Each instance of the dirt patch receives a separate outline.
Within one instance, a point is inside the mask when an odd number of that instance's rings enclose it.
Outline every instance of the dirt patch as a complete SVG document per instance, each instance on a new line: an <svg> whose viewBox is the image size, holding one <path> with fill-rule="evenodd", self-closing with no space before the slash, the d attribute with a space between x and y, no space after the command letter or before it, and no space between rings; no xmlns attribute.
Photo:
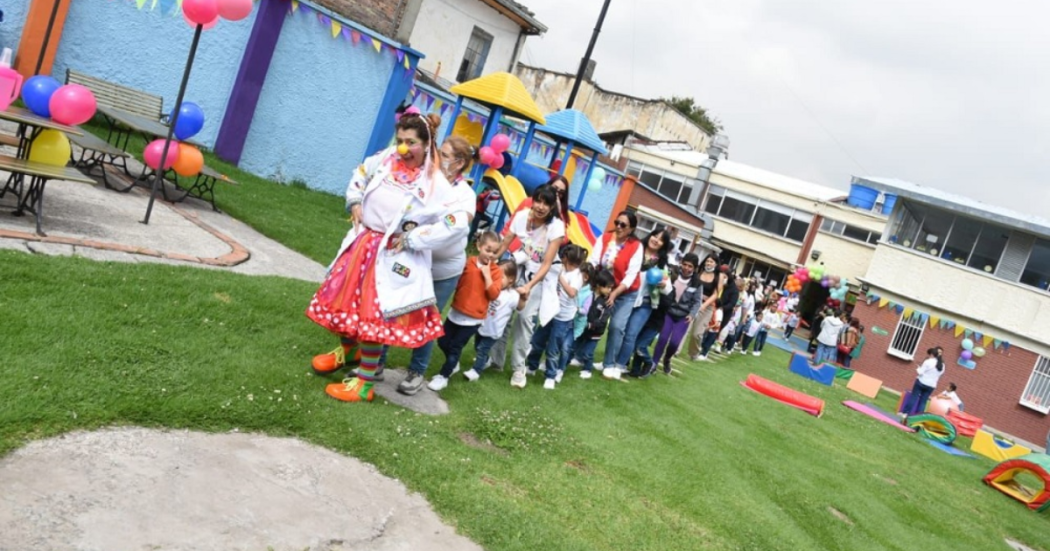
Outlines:
<svg viewBox="0 0 1050 551"><path fill-rule="evenodd" d="M228 304L233 300L227 293L217 292L214 294L214 298L224 303Z"/></svg>
<svg viewBox="0 0 1050 551"><path fill-rule="evenodd" d="M463 432L458 435L460 440L465 444L471 447L504 456L508 455L508 452L496 446L487 440L483 441L479 439L471 433L467 432Z"/></svg>
<svg viewBox="0 0 1050 551"><path fill-rule="evenodd" d="M844 513L833 507L828 506L828 510L834 517L843 522L851 526L855 523Z"/></svg>
<svg viewBox="0 0 1050 551"><path fill-rule="evenodd" d="M443 524L421 496L409 493L402 483L381 475L371 465L295 439L248 434L220 434L123 428L77 433L33 442L0 460L0 488L5 489L0 505L0 549L163 549L169 551L207 549L340 550L390 551L404 549L475 551L482 549Z"/></svg>
<svg viewBox="0 0 1050 551"><path fill-rule="evenodd" d="M589 467L581 461L577 460L569 460L565 462L565 466L584 472L589 471Z"/></svg>

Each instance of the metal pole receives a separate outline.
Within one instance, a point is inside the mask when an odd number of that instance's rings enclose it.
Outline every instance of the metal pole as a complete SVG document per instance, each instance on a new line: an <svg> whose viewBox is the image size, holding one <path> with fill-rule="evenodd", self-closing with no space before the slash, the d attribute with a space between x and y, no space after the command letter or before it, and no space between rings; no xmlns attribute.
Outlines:
<svg viewBox="0 0 1050 551"><path fill-rule="evenodd" d="M62 0L54 0L54 2L46 30L43 39L35 69L33 75L39 74L42 67L44 58L47 50L60 4Z"/></svg>
<svg viewBox="0 0 1050 551"><path fill-rule="evenodd" d="M611 0L605 0L597 22L584 57L581 62L575 81L565 109L569 109L573 107L587 64L590 60L595 45L600 32Z"/></svg>
<svg viewBox="0 0 1050 551"><path fill-rule="evenodd" d="M154 171L154 179L152 183L150 196L143 224L148 224L158 189L158 183L163 186L163 179L166 172L164 166L178 119L180 108L182 103L201 34L203 29L203 25L197 25L195 31L180 87L178 93L174 111L170 120L168 132L160 161L160 167Z"/></svg>

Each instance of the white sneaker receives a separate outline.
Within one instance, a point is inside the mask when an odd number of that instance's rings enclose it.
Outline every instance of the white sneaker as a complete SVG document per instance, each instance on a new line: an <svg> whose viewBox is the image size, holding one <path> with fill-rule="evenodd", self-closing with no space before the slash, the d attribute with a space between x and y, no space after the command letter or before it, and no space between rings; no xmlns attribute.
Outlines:
<svg viewBox="0 0 1050 551"><path fill-rule="evenodd" d="M570 361L569 365L573 367L583 367L583 363L578 360L578 359L574 358Z"/></svg>
<svg viewBox="0 0 1050 551"><path fill-rule="evenodd" d="M708 361L708 356L706 355L701 355L697 358L701 361Z"/></svg>
<svg viewBox="0 0 1050 551"><path fill-rule="evenodd" d="M607 367L603 369L602 374L603 378L613 380L617 380L621 379L622 371L617 367Z"/></svg>
<svg viewBox="0 0 1050 551"><path fill-rule="evenodd" d="M440 391L444 389L448 386L449 380L445 377L439 374L434 376L428 384L428 388L433 391Z"/></svg>
<svg viewBox="0 0 1050 551"><path fill-rule="evenodd" d="M593 372L584 370L580 372L580 378L583 379L588 379L592 378L592 373Z"/></svg>
<svg viewBox="0 0 1050 551"><path fill-rule="evenodd" d="M559 384L561 383L564 375L564 371L562 370L557 370L556 375L554 379L555 382Z"/></svg>
<svg viewBox="0 0 1050 551"><path fill-rule="evenodd" d="M761 356L761 352L759 351L755 351L754 353L753 351L753 356Z"/></svg>
<svg viewBox="0 0 1050 551"><path fill-rule="evenodd" d="M537 369L529 369L527 372L527 376L534 376L540 371Z"/></svg>
<svg viewBox="0 0 1050 551"><path fill-rule="evenodd" d="M556 380L554 379L546 379L543 386L545 390L554 390L556 387Z"/></svg>
<svg viewBox="0 0 1050 551"><path fill-rule="evenodd" d="M468 381L473 382L477 381L480 377L480 375L475 369L471 369L464 372L464 376Z"/></svg>
<svg viewBox="0 0 1050 551"><path fill-rule="evenodd" d="M515 370L512 376L510 384L514 387L524 389L527 383L527 379L525 371L519 370Z"/></svg>
<svg viewBox="0 0 1050 551"><path fill-rule="evenodd" d="M461 371L461 367L459 363L457 363L452 372L450 376L460 372Z"/></svg>

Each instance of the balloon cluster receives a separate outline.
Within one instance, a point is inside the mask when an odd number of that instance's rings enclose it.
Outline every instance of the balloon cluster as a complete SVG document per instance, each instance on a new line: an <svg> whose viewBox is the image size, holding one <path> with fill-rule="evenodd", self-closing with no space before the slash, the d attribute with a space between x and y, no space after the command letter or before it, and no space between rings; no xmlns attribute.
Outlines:
<svg viewBox="0 0 1050 551"><path fill-rule="evenodd" d="M182 0L182 7L183 17L190 26L195 27L200 24L204 30L209 30L217 24L220 17L230 21L238 21L247 17L253 8L253 0Z"/></svg>
<svg viewBox="0 0 1050 551"><path fill-rule="evenodd" d="M974 358L980 358L985 356L987 352L983 347L975 346L975 344L970 338L965 338L961 344L963 350L960 354L960 358L965 361L971 360Z"/></svg>
<svg viewBox="0 0 1050 551"><path fill-rule="evenodd" d="M607 175L606 171L601 167L597 166L593 169L588 185L588 190L596 192L600 190Z"/></svg>
<svg viewBox="0 0 1050 551"><path fill-rule="evenodd" d="M22 99L29 110L40 117L49 118L57 123L69 126L78 126L90 120L96 112L97 102L92 92L87 88L78 84L61 85L55 78L44 75L36 75L25 81L22 90ZM71 149L68 139L63 132L49 129L42 131L33 141L28 160L55 166L64 166L69 162Z"/></svg>
<svg viewBox="0 0 1050 551"><path fill-rule="evenodd" d="M204 161L202 153L195 147L188 144L172 141L168 148L167 155L164 156L165 139L156 139L149 143L144 150L143 155L146 165L155 170L165 170L174 169L179 176L192 177L197 175L203 167ZM179 140L188 140L201 131L204 125L205 119L203 111L197 104L190 102L183 102L178 109L178 117L174 111L170 115L171 120L175 120L174 137Z"/></svg>
<svg viewBox="0 0 1050 551"><path fill-rule="evenodd" d="M510 138L504 134L498 134L493 137L488 146L483 146L479 149L478 154L479 161L483 164L497 170L501 169L504 165L505 161L504 154L509 148L511 143Z"/></svg>

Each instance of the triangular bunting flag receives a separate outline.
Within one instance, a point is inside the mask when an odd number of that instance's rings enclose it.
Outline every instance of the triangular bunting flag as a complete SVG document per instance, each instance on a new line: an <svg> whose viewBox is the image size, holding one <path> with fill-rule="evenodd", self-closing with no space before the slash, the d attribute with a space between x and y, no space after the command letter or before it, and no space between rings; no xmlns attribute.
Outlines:
<svg viewBox="0 0 1050 551"><path fill-rule="evenodd" d="M974 331L974 341L977 342L981 341L983 336L981 332Z"/></svg>
<svg viewBox="0 0 1050 551"><path fill-rule="evenodd" d="M958 326L958 324L955 328L954 332L954 336L957 338L963 333L965 329L963 326Z"/></svg>
<svg viewBox="0 0 1050 551"><path fill-rule="evenodd" d="M299 10L299 1L297 0L292 0L291 3L291 10L293 13Z"/></svg>
<svg viewBox="0 0 1050 551"><path fill-rule="evenodd" d="M890 300L883 298L881 300L880 298L878 305L880 309L886 307Z"/></svg>
<svg viewBox="0 0 1050 551"><path fill-rule="evenodd" d="M1010 346L1010 343L1007 341L1003 341L1003 346L1004 350L1009 350Z"/></svg>
<svg viewBox="0 0 1050 551"><path fill-rule="evenodd" d="M953 321L947 321L946 326L949 329L953 329L956 327L956 323Z"/></svg>
<svg viewBox="0 0 1050 551"><path fill-rule="evenodd" d="M435 106L439 109L443 109L443 107L445 103L443 100L439 99L434 102Z"/></svg>
<svg viewBox="0 0 1050 551"><path fill-rule="evenodd" d="M374 49L378 52L376 53L381 53L382 47L382 42L375 38L371 39Z"/></svg>
<svg viewBox="0 0 1050 551"><path fill-rule="evenodd" d="M160 4L161 8L163 14L171 14L175 13L176 4L175 0L161 0Z"/></svg>
<svg viewBox="0 0 1050 551"><path fill-rule="evenodd" d="M344 39L349 40L351 39L351 35L350 30L344 26L341 33Z"/></svg>
<svg viewBox="0 0 1050 551"><path fill-rule="evenodd" d="M333 20L331 23L331 29L332 39L337 38L341 33L342 29L342 25L338 22ZM158 163L159 165L159 160Z"/></svg>
<svg viewBox="0 0 1050 551"><path fill-rule="evenodd" d="M899 304L896 306L896 310L898 314L902 314L905 310L905 306Z"/></svg>
<svg viewBox="0 0 1050 551"><path fill-rule="evenodd" d="M929 318L928 314L923 313L921 314L920 315L920 320L922 321L923 325L925 325Z"/></svg>
<svg viewBox="0 0 1050 551"><path fill-rule="evenodd" d="M984 335L982 339L982 343L983 347L987 348L992 342L994 338L988 335Z"/></svg>
<svg viewBox="0 0 1050 551"><path fill-rule="evenodd" d="M973 331L970 329L968 329L964 328L964 336L965 338L969 338L973 335Z"/></svg>
<svg viewBox="0 0 1050 551"><path fill-rule="evenodd" d="M911 308L905 308L903 312L904 312L904 317L910 320L914 312Z"/></svg>
<svg viewBox="0 0 1050 551"><path fill-rule="evenodd" d="M146 0L136 0L137 8L137 9L141 10L145 4L146 2Z"/></svg>
<svg viewBox="0 0 1050 551"><path fill-rule="evenodd" d="M436 99L432 96L428 96L426 100L427 110L428 111L430 111Z"/></svg>
<svg viewBox="0 0 1050 551"><path fill-rule="evenodd" d="M328 16L321 13L318 13L318 19L323 25L328 26L332 23L332 21Z"/></svg>
<svg viewBox="0 0 1050 551"><path fill-rule="evenodd" d="M399 62L401 62L404 58L404 52L401 50L395 50L395 53ZM159 165L159 160L158 163Z"/></svg>
<svg viewBox="0 0 1050 551"><path fill-rule="evenodd" d="M353 45L357 46L362 37L360 33L359 32L355 30L351 30L351 38Z"/></svg>
<svg viewBox="0 0 1050 551"><path fill-rule="evenodd" d="M410 63L408 56L404 56L402 61L405 69L408 70L411 68Z"/></svg>
<svg viewBox="0 0 1050 551"><path fill-rule="evenodd" d="M930 327L933 328L937 326L938 326L941 321L940 317L934 316L930 316L929 319Z"/></svg>
<svg viewBox="0 0 1050 551"><path fill-rule="evenodd" d="M995 349L999 349L1002 345L1002 341L999 339L993 339L993 344Z"/></svg>

